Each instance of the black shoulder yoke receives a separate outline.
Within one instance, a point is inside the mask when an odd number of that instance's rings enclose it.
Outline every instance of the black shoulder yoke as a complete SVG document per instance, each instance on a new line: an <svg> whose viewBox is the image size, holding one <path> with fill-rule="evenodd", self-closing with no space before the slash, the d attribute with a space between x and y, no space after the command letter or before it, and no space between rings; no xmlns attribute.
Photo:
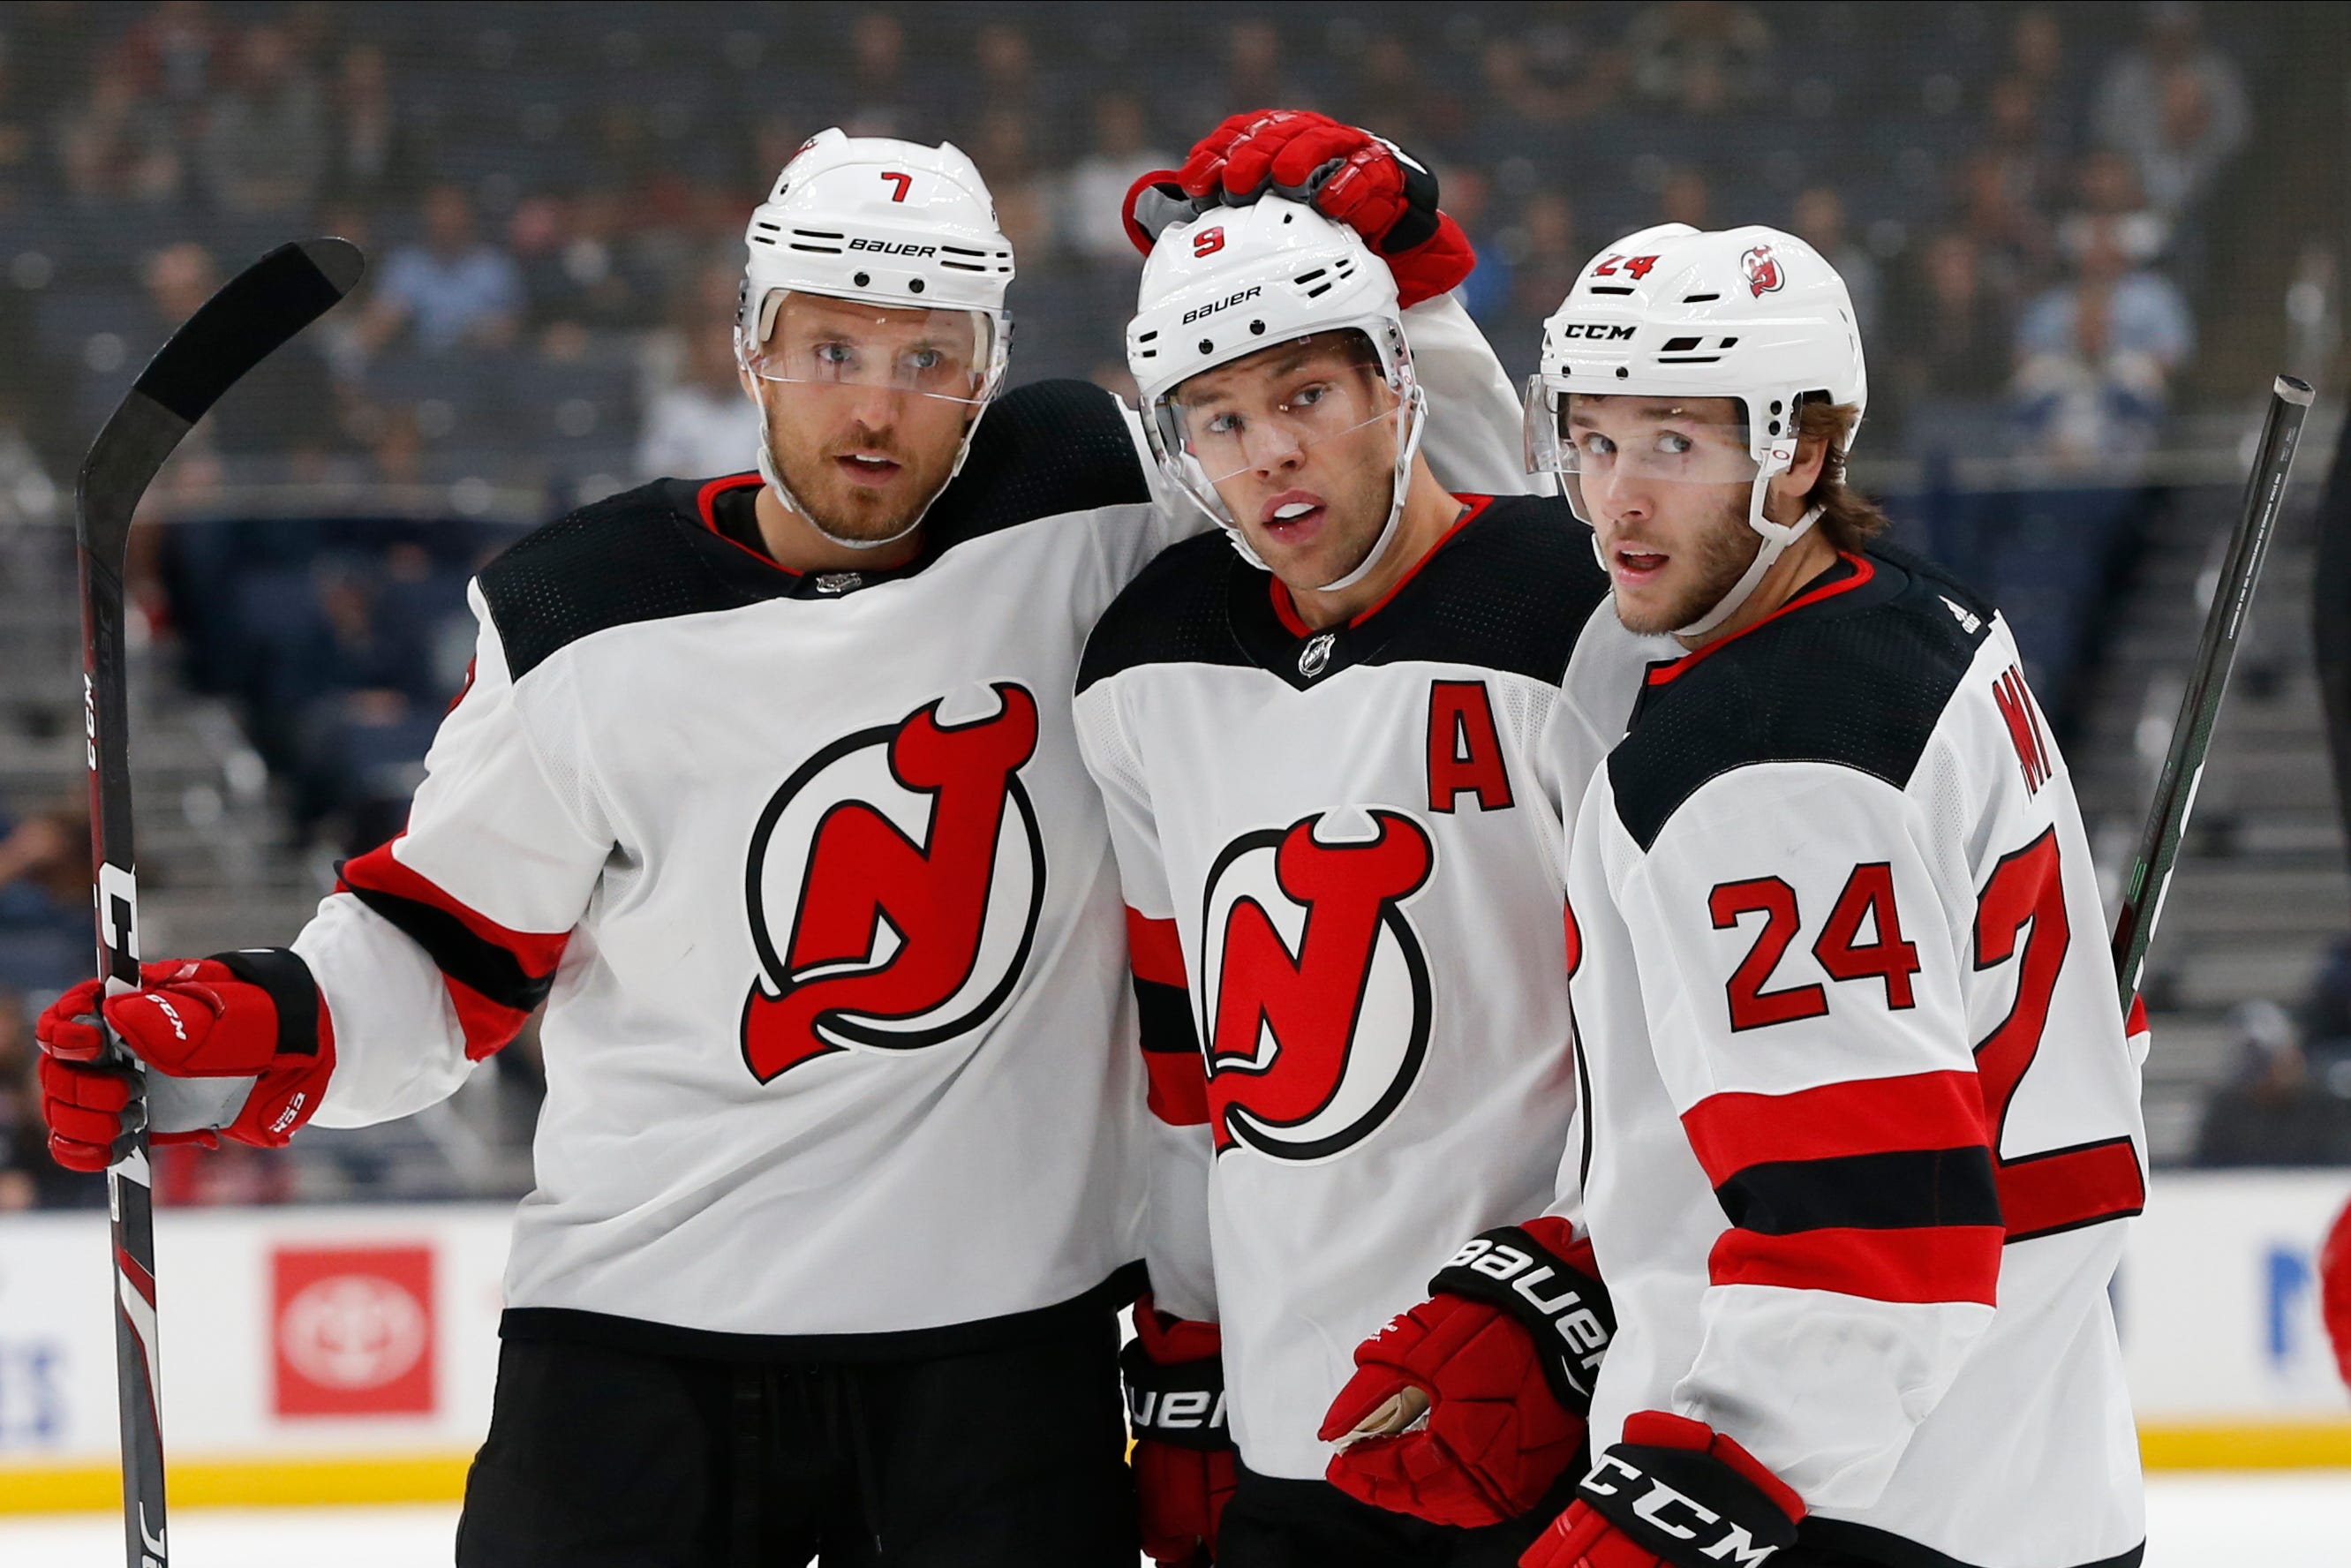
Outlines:
<svg viewBox="0 0 2351 1568"><path fill-rule="evenodd" d="M758 482L752 475L717 481L661 480L581 507L523 538L484 569L479 580L517 680L568 644L611 627L676 616L737 609L767 600L813 596L811 583L726 538L712 524L709 501L716 489ZM956 544L1044 517L1151 499L1125 414L1113 395L1085 382L1046 381L1021 387L999 398L985 413L965 463L925 518L925 549L915 564L891 573L865 573L870 581L924 570Z"/></svg>
<svg viewBox="0 0 2351 1568"><path fill-rule="evenodd" d="M1874 547L1865 557L1853 558L1778 615L1681 660L1652 667L1628 736L1607 762L1618 817L1645 852L1680 805L1715 777L1740 767L1780 761L1815 761L1844 766L1907 788L1929 738L1991 627L1994 611L1980 597L1916 558Z"/></svg>

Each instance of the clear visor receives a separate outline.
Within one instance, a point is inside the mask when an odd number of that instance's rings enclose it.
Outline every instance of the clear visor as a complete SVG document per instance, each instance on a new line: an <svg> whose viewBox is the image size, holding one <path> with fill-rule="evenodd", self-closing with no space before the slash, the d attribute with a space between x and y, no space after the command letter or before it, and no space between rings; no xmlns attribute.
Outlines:
<svg viewBox="0 0 2351 1568"><path fill-rule="evenodd" d="M1197 375L1158 399L1151 412L1162 451L1189 457L1210 486L1219 486L1254 469L1273 473L1298 465L1313 448L1328 446L1395 417L1402 404L1367 343L1360 352L1322 350L1285 365L1278 350L1268 350L1272 362L1261 367L1244 362Z"/></svg>
<svg viewBox="0 0 2351 1568"><path fill-rule="evenodd" d="M987 312L973 309L889 307L791 290L770 290L760 307L756 342L747 333L741 361L752 375L770 382L826 387L883 389L967 404L987 400L998 324Z"/></svg>
<svg viewBox="0 0 2351 1568"><path fill-rule="evenodd" d="M1525 404L1525 450L1530 473L1556 472L1578 517L1592 519L1587 499L1606 506L1613 497L1657 485L1751 486L1761 468L1750 445L1750 433L1736 400L1565 393L1539 375L1530 381Z"/></svg>

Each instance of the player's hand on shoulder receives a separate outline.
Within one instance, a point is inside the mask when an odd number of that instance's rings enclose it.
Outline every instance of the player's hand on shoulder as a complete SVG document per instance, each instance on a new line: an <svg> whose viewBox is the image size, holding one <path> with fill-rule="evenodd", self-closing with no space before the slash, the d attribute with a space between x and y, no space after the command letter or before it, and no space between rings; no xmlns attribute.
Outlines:
<svg viewBox="0 0 2351 1568"><path fill-rule="evenodd" d="M35 1020L43 1106L53 1157L70 1169L101 1170L113 1162L146 1116L138 1073L106 1060L102 1019L145 1070L173 1079L255 1078L256 1088L220 1135L266 1147L282 1145L315 1111L334 1061L331 1020L306 966L287 949L257 949L202 959L166 960L143 965L140 988L109 997L100 979L86 980L65 992ZM214 1129L151 1132L153 1142L214 1141Z"/></svg>
<svg viewBox="0 0 2351 1568"><path fill-rule="evenodd" d="M1467 1245L1432 1281L1432 1297L1396 1318L1354 1353L1358 1370L1334 1401L1319 1436L1340 1446L1325 1479L1362 1501L1445 1525L1478 1529L1518 1517L1535 1506L1583 1448L1593 1370L1613 1330L1613 1317L1588 1245L1576 1243L1565 1220L1545 1218L1486 1233Z"/></svg>
<svg viewBox="0 0 2351 1568"><path fill-rule="evenodd" d="M1159 1312L1148 1291L1137 1300L1134 1317L1138 1336L1121 1354L1130 1421L1135 1438L1133 1458L1143 1551L1163 1568L1186 1568L1212 1560L1223 1511L1236 1486L1237 1462L1227 1416L1218 1325Z"/></svg>
<svg viewBox="0 0 2351 1568"><path fill-rule="evenodd" d="M1623 1441L1610 1448L1579 1487L1576 1500L1520 1557L1521 1568L1716 1568L1724 1562L1752 1561L1759 1551L1792 1546L1805 1507L1796 1494L1734 1440L1689 1417L1649 1410L1626 1418Z"/></svg>

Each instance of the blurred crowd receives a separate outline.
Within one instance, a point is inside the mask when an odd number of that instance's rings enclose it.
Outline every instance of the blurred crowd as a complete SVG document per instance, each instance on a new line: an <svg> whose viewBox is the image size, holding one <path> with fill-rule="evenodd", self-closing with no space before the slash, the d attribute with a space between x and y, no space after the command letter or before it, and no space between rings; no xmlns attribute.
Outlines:
<svg viewBox="0 0 2351 1568"><path fill-rule="evenodd" d="M1853 287L1872 357L1871 452L1922 457L2020 452L2102 471L2158 444L2197 353L2199 308L2217 297L2213 212L2257 130L2248 74L2282 67L2269 23L2197 5L1769 5L1726 0L1434 6L957 5L107 4L22 0L0 11L0 518L55 512L88 438L162 337L233 270L283 239L323 231L360 242L371 260L360 294L232 393L158 486L185 526L141 533L132 590L195 688L230 698L286 791L298 838L351 851L396 831L425 746L469 653L465 578L523 523L647 477L747 469L758 437L729 343L745 220L803 138L824 126L961 144L987 175L1017 253L1015 380L1071 374L1126 386L1118 350L1140 265L1117 220L1123 192L1234 110L1307 106L1376 129L1432 163L1482 259L1464 295L1514 375L1531 371L1541 325L1585 260L1613 237L1655 221L1787 226L1829 256ZM1928 545L2007 604L2043 698L2057 704L2126 522L2102 497L2055 494L1940 506ZM78 824L69 810L0 825L0 948L32 953L53 936L78 972L89 937ZM26 1193L19 1009L5 988L43 980L0 972L0 1207ZM2262 1104L2351 1073L2253 1044L2242 1092ZM331 526L266 500L287 485L333 501Z"/></svg>
<svg viewBox="0 0 2351 1568"><path fill-rule="evenodd" d="M1072 13L1040 4L951 7L206 5L21 4L0 19L0 417L57 472L162 332L230 267L287 235L323 229L358 239L375 259L364 300L223 413L217 452L394 484L523 474L580 486L741 465L752 433L725 340L744 216L804 135L824 125L963 144L988 177L1019 256L1018 374L1118 374L1117 345L1137 266L1115 215L1125 187L1235 108L1304 104L1374 127L1432 161L1484 258L1468 298L1517 368L1579 264L1610 237L1649 221L1778 223L1813 240L1852 282L1884 379L1883 414L1938 436L1992 419L2050 450L2093 457L2148 444L2194 342L2207 203L2252 131L2244 76L2195 7L1777 7L1710 0L1641 5L1458 5L1412 13L1303 5L1259 15L1169 4Z"/></svg>

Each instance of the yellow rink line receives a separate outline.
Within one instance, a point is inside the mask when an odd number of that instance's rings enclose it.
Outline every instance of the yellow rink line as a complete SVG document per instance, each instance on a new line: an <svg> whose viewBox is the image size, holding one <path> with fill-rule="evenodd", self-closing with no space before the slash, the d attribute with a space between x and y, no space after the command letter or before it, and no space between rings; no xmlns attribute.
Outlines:
<svg viewBox="0 0 2351 1568"><path fill-rule="evenodd" d="M171 1461L168 1471L171 1501L183 1507L256 1507L353 1505L457 1501L461 1497L470 1454L348 1455L322 1457L256 1457ZM2144 1425L2140 1432L2143 1459L2149 1469L2168 1470L2351 1468L2351 1419L2292 1422ZM120 1482L112 1465L0 1465L0 1514L113 1511L120 1506Z"/></svg>

